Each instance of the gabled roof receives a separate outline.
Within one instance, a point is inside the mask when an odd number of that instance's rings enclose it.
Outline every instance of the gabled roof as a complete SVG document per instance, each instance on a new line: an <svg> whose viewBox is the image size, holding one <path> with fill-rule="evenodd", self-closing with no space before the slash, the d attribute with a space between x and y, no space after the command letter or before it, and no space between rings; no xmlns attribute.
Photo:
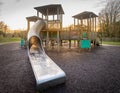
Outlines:
<svg viewBox="0 0 120 93"><path fill-rule="evenodd" d="M73 16L72 17L79 19L86 19L96 17L98 17L95 13L87 11L85 11L83 12Z"/></svg>
<svg viewBox="0 0 120 93"><path fill-rule="evenodd" d="M35 7L33 8L40 12L44 15L47 15L47 8L48 10L48 15L56 15L57 13L57 9L59 9L59 13L57 14L64 14L63 8L62 8L61 4L49 4L51 5L47 5L38 7Z"/></svg>

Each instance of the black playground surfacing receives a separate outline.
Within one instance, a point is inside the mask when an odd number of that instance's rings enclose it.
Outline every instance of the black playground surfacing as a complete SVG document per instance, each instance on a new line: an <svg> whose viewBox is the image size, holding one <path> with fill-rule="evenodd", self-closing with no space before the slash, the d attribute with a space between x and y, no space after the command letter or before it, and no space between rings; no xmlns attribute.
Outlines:
<svg viewBox="0 0 120 93"><path fill-rule="evenodd" d="M120 93L120 47L118 46L99 46L101 47L97 47L90 52L86 51L84 52L78 52L78 50L73 48L71 49L62 49L59 53L54 50L49 50L46 52L50 58L54 60L54 61L60 68L64 70L67 76L65 84L58 85L44 90L40 93ZM10 44L0 45L0 93L35 93L37 92L35 86L35 80L33 72L29 61L27 55L27 50L25 49L21 49L18 43L12 43L14 44Z"/></svg>

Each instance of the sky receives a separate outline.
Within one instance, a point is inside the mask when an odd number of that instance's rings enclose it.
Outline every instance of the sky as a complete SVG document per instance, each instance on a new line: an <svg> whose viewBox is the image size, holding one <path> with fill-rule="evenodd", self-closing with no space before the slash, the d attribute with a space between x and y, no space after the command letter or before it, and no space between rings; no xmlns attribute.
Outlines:
<svg viewBox="0 0 120 93"><path fill-rule="evenodd" d="M61 4L65 13L63 16L63 27L68 26L74 23L74 21L72 17L72 16L82 12L85 11L90 11L96 13L98 15L101 10L104 6L102 3L103 2L106 0L0 0L0 21L4 21L4 23L8 25L10 29L14 29L12 30L19 29L25 29L27 28L27 24L26 17L31 16L36 16L37 14L35 9L33 8L35 7L51 4Z"/></svg>

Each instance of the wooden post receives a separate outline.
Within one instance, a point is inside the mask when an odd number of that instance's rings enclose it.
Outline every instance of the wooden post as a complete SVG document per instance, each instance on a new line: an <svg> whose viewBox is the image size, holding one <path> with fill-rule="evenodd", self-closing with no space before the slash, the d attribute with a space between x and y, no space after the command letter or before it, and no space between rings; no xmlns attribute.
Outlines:
<svg viewBox="0 0 120 93"><path fill-rule="evenodd" d="M83 26L83 21L81 17L81 26Z"/></svg>
<svg viewBox="0 0 120 93"><path fill-rule="evenodd" d="M96 16L94 19L94 27L95 39L95 47L96 45L96 41L97 40L96 36L97 38L96 33Z"/></svg>
<svg viewBox="0 0 120 93"><path fill-rule="evenodd" d="M62 15L61 13L60 25L60 30L62 30Z"/></svg>
<svg viewBox="0 0 120 93"><path fill-rule="evenodd" d="M60 39L59 34L59 30L58 30L57 31L57 44L58 42L57 47L59 49L57 49L59 53L60 49ZM58 21L59 9L59 8L57 8L57 19ZM57 22L57 29L58 29L58 24Z"/></svg>
<svg viewBox="0 0 120 93"><path fill-rule="evenodd" d="M75 28L75 17L74 19L74 30Z"/></svg>
<svg viewBox="0 0 120 93"><path fill-rule="evenodd" d="M55 17L53 13L53 20L52 18L53 23L52 24L54 29L55 27L54 26L55 22L54 24L55 20Z"/></svg>
<svg viewBox="0 0 120 93"><path fill-rule="evenodd" d="M91 14L90 17L90 33L91 31L91 23L92 25L91 20Z"/></svg>
<svg viewBox="0 0 120 93"><path fill-rule="evenodd" d="M91 29L91 24L92 26L91 19L91 15L90 13L89 20L89 30L90 36L90 40L92 40L91 34L92 36Z"/></svg>
<svg viewBox="0 0 120 93"><path fill-rule="evenodd" d="M79 41L81 40L77 40L77 45L79 49Z"/></svg>
<svg viewBox="0 0 120 93"><path fill-rule="evenodd" d="M81 33L80 33L82 36L83 28L83 21L81 17Z"/></svg>
<svg viewBox="0 0 120 93"><path fill-rule="evenodd" d="M53 22L55 18L54 19L54 14L53 17Z"/></svg>
<svg viewBox="0 0 120 93"><path fill-rule="evenodd" d="M63 42L61 39L60 46L63 46L62 42Z"/></svg>
<svg viewBox="0 0 120 93"><path fill-rule="evenodd" d="M87 31L89 35L89 19L87 19Z"/></svg>
<svg viewBox="0 0 120 93"><path fill-rule="evenodd" d="M47 23L48 21L48 12L49 12L47 8Z"/></svg>
<svg viewBox="0 0 120 93"><path fill-rule="evenodd" d="M39 17L39 11L37 11L37 17Z"/></svg>
<svg viewBox="0 0 120 93"><path fill-rule="evenodd" d="M43 17L43 13L42 15L42 19L45 19Z"/></svg>
<svg viewBox="0 0 120 93"><path fill-rule="evenodd" d="M95 33L96 31L96 16L95 18Z"/></svg>
<svg viewBox="0 0 120 93"><path fill-rule="evenodd" d="M30 29L30 22L31 21L27 20L27 33Z"/></svg>
<svg viewBox="0 0 120 93"><path fill-rule="evenodd" d="M74 48L76 45L76 40L74 40Z"/></svg>
<svg viewBox="0 0 120 93"><path fill-rule="evenodd" d="M81 17L81 26L83 26L83 19ZM83 29L82 30L83 32Z"/></svg>
<svg viewBox="0 0 120 93"><path fill-rule="evenodd" d="M95 33L95 18L93 18L93 30Z"/></svg>
<svg viewBox="0 0 120 93"><path fill-rule="evenodd" d="M46 26L47 30L47 38L46 43L48 44L46 44L48 49L49 45L49 38L48 25L48 8L46 12L47 12L46 18L47 24Z"/></svg>
<svg viewBox="0 0 120 93"><path fill-rule="evenodd" d="M94 18L92 18L91 21L91 30L93 33L93 40L94 38Z"/></svg>
<svg viewBox="0 0 120 93"><path fill-rule="evenodd" d="M85 24L85 19L81 19L83 20L83 27Z"/></svg>
<svg viewBox="0 0 120 93"><path fill-rule="evenodd" d="M95 37L95 26L94 21L95 23L94 16L92 19L93 27L94 39L94 47L95 45L96 40Z"/></svg>
<svg viewBox="0 0 120 93"><path fill-rule="evenodd" d="M60 31L62 31L62 14L60 14ZM60 46L62 46L62 41L61 39ZM59 31L59 39L61 34Z"/></svg>
<svg viewBox="0 0 120 93"><path fill-rule="evenodd" d="M101 46L102 44L102 39L103 35L102 26L101 16L100 19L100 25L101 37Z"/></svg>
<svg viewBox="0 0 120 93"><path fill-rule="evenodd" d="M79 19L77 19L77 26L79 26Z"/></svg>
<svg viewBox="0 0 120 93"><path fill-rule="evenodd" d="M61 23L63 20L63 14L61 14Z"/></svg>
<svg viewBox="0 0 120 93"><path fill-rule="evenodd" d="M71 49L71 40L69 40L69 49Z"/></svg>

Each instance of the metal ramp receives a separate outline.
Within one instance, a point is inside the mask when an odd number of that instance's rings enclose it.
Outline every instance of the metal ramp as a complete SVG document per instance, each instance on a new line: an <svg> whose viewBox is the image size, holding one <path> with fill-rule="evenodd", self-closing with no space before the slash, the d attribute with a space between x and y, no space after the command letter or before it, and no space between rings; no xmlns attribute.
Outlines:
<svg viewBox="0 0 120 93"><path fill-rule="evenodd" d="M57 85L65 82L66 78L66 75L64 71L58 66L57 65L57 64L53 62L53 60L49 57L47 55L44 51L43 47L42 46L41 37L40 39L39 34L42 28L44 27L45 23L43 20L38 20L33 26L28 33L28 40L29 44L28 49L28 54L32 68L35 76L36 82L36 86L38 90L46 89L48 87Z"/></svg>

